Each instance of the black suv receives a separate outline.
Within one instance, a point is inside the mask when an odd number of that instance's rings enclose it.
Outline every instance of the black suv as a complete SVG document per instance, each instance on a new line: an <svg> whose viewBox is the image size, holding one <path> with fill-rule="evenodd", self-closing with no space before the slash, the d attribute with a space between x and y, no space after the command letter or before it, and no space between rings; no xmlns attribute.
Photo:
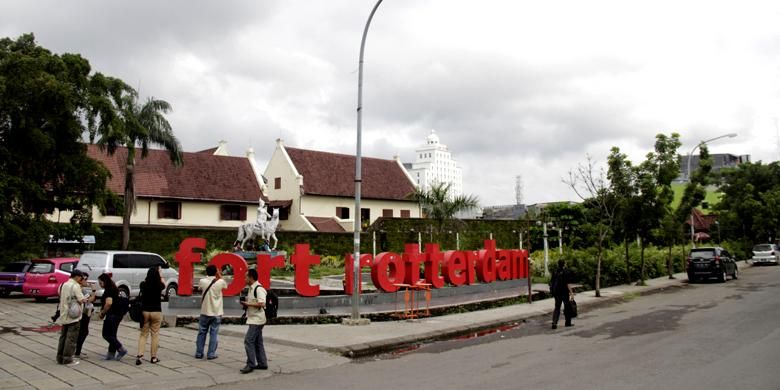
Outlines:
<svg viewBox="0 0 780 390"><path fill-rule="evenodd" d="M713 277L717 277L720 282L725 282L728 274L734 279L738 279L738 268L733 258L729 252L720 247L702 247L692 249L687 259L686 268L688 276L690 282L695 282L701 279Z"/></svg>

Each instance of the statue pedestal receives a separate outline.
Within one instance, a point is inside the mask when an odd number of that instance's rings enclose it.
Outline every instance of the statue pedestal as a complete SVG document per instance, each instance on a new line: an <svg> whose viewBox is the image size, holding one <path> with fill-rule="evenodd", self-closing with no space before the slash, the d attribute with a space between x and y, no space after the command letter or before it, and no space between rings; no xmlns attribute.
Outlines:
<svg viewBox="0 0 780 390"><path fill-rule="evenodd" d="M259 255L270 255L272 258L278 256L282 256L287 258L287 251L235 251L233 253L245 259L249 265L256 264L258 254Z"/></svg>

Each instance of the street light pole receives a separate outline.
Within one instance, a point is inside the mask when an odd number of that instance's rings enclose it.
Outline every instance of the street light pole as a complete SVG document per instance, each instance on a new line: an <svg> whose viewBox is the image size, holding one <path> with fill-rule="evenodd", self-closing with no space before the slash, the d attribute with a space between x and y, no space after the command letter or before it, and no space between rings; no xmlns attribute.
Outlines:
<svg viewBox="0 0 780 390"><path fill-rule="evenodd" d="M686 176L686 180L689 184L691 180L691 164L692 156L696 149L710 142L724 138L733 138L737 136L737 133L729 133L702 141L691 149L690 153L688 155L687 167ZM694 213L693 208L691 210L690 225L691 243L693 248L695 248L695 241L694 237L695 233L694 222Z"/></svg>
<svg viewBox="0 0 780 390"><path fill-rule="evenodd" d="M364 55L366 38L371 21L378 7L384 0L378 0L371 12L365 25L361 41L359 58L358 83L357 126L356 158L355 169L355 204L354 227L353 283L352 306L352 320L357 322L360 318L359 309L361 275L360 262L360 234L362 229L361 222L361 193L362 171L361 153L362 145L362 94L363 72Z"/></svg>

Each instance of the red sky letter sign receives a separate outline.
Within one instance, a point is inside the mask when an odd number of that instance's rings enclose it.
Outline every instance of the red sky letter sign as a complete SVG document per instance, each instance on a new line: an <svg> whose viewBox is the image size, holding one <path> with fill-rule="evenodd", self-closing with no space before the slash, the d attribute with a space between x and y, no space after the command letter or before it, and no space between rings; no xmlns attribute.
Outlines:
<svg viewBox="0 0 780 390"><path fill-rule="evenodd" d="M396 253L391 253L385 252L377 255L372 264L371 269L371 273L372 281L376 288L384 292L393 292L397 291L399 287L394 285L403 283L405 275L405 265L401 256Z"/></svg>
<svg viewBox="0 0 780 390"><path fill-rule="evenodd" d="M209 265L213 265L217 267L217 269L223 269L226 265L230 265L233 270L233 279L226 289L223 290L223 296L234 296L239 294L246 284L246 275L248 268L248 266L244 258L233 253L229 253L223 252L213 257L209 263Z"/></svg>
<svg viewBox="0 0 780 390"><path fill-rule="evenodd" d="M295 277L295 287L298 294L305 297L309 297L318 296L320 291L319 285L311 285L309 279L309 267L312 265L320 264L320 256L310 254L308 244L295 244L294 252L290 259L294 267Z"/></svg>
<svg viewBox="0 0 780 390"><path fill-rule="evenodd" d="M192 295L193 289L193 264L200 263L202 256L200 252L195 252L195 248L203 251L206 247L206 240L201 238L187 238L180 243L179 251L174 256L179 265L179 275L178 294L185 296Z"/></svg>
<svg viewBox="0 0 780 390"><path fill-rule="evenodd" d="M352 295L353 289L354 265L354 258L352 254L347 254L345 257L345 269L344 290L346 295ZM369 254L360 254L359 265L361 269L365 267L370 267L372 263L372 256ZM359 286L359 292L362 292L362 280Z"/></svg>
<svg viewBox="0 0 780 390"><path fill-rule="evenodd" d="M271 270L274 268L285 268L285 258L282 256L276 256L272 258L269 254L257 254L257 268L259 281L265 289L271 289Z"/></svg>

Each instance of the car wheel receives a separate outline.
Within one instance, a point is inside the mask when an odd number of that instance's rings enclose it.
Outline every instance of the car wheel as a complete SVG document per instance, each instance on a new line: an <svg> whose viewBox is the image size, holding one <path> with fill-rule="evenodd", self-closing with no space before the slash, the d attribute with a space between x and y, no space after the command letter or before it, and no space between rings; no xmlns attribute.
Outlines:
<svg viewBox="0 0 780 390"><path fill-rule="evenodd" d="M35 301L39 303L43 303L47 301L47 298L45 297L34 297Z"/></svg>
<svg viewBox="0 0 780 390"><path fill-rule="evenodd" d="M718 281L722 283L723 283L726 281L727 275L725 269L726 268L722 268L720 273L718 277Z"/></svg>
<svg viewBox="0 0 780 390"><path fill-rule="evenodd" d="M173 297L177 296L177 286L175 283L171 283L167 288L165 294L165 301L169 301L171 297Z"/></svg>
<svg viewBox="0 0 780 390"><path fill-rule="evenodd" d="M737 278L738 280L739 274L738 276L739 272L738 267L735 266L734 271L732 275L732 279L736 280Z"/></svg>
<svg viewBox="0 0 780 390"><path fill-rule="evenodd" d="M689 284L690 283L695 283L697 282L697 278L696 277L692 275L688 275Z"/></svg>
<svg viewBox="0 0 780 390"><path fill-rule="evenodd" d="M125 298L129 299L130 297L129 289L125 286L121 286L118 290L119 290L119 296Z"/></svg>
<svg viewBox="0 0 780 390"><path fill-rule="evenodd" d="M5 289L0 289L0 297L2 297L4 298L9 296L10 295L10 291Z"/></svg>

